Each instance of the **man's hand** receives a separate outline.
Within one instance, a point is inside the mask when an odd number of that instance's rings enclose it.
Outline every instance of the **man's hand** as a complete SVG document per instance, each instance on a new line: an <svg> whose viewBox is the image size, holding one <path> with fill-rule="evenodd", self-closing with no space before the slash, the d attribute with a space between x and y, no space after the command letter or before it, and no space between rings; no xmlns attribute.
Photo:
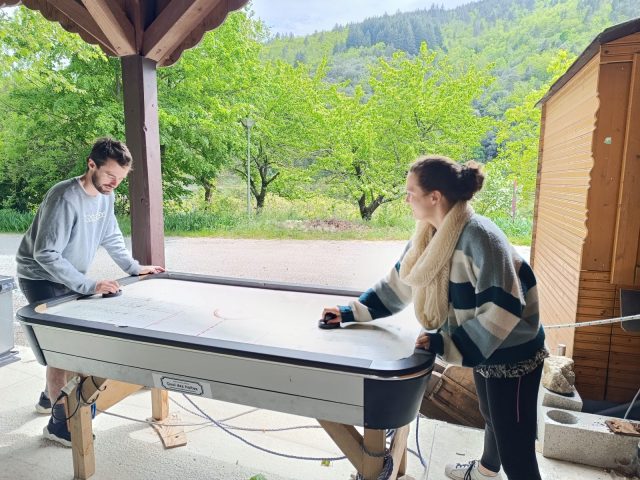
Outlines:
<svg viewBox="0 0 640 480"><path fill-rule="evenodd" d="M149 266L141 266L140 268L139 275L149 274L160 273L165 272L165 268L161 266L147 265Z"/></svg>
<svg viewBox="0 0 640 480"><path fill-rule="evenodd" d="M430 344L430 338L428 334L423 332L418 337L415 344L415 347L420 349L429 350Z"/></svg>
<svg viewBox="0 0 640 480"><path fill-rule="evenodd" d="M101 280L97 282L95 292L96 294L115 293L120 289L118 282L114 280Z"/></svg>

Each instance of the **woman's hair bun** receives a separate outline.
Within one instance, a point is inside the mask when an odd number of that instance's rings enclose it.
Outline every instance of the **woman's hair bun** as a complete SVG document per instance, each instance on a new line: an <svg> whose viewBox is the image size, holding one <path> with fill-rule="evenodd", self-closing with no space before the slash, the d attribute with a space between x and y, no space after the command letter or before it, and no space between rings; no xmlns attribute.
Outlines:
<svg viewBox="0 0 640 480"><path fill-rule="evenodd" d="M481 165L477 162L473 161L469 161L460 167L459 176L459 200L470 200L476 192L477 192L482 188L484 180L484 176Z"/></svg>

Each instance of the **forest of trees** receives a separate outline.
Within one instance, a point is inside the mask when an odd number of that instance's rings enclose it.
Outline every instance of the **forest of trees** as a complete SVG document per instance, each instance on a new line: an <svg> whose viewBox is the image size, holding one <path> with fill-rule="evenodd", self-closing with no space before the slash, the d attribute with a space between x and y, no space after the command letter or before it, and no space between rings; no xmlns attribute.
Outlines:
<svg viewBox="0 0 640 480"><path fill-rule="evenodd" d="M532 215L540 115L535 105L550 85L601 30L638 15L636 0L484 0L449 10L440 7L379 17L303 37L270 34L258 19L244 11L231 14L220 28L208 33L199 46L186 52L176 65L158 70L162 166L167 208L207 208L213 201L225 201L218 179L232 177L245 182L246 133L238 120L249 115L257 122L252 131L251 194L258 212L269 208L269 199L326 198L348 203L362 220L372 219L380 207L403 197L406 167L420 154L439 153L459 160L480 159L489 174L484 192L476 201L476 209L495 218L509 216L514 185L518 194L517 215L528 219ZM124 136L120 63L26 8L0 13L0 192L0 208L33 212L52 183L83 171L87 149L98 135ZM119 195L119 209L127 211L126 195Z"/></svg>

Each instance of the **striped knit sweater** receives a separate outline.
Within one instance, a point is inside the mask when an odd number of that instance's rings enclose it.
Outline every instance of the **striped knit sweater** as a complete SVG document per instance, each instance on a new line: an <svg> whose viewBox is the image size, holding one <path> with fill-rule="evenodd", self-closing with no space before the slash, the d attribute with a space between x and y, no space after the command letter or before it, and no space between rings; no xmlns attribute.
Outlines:
<svg viewBox="0 0 640 480"><path fill-rule="evenodd" d="M427 332L430 337L429 350L440 355L448 362L471 367L487 365L510 365L534 358L537 352L544 347L544 332L539 321L536 280L532 270L509 243L503 232L487 218L474 214L461 233L452 258L449 285L449 308L447 320L438 331ZM400 280L399 273L402 257L387 276L349 305L340 307L343 322L363 322L391 315L405 308L412 301L411 288Z"/></svg>

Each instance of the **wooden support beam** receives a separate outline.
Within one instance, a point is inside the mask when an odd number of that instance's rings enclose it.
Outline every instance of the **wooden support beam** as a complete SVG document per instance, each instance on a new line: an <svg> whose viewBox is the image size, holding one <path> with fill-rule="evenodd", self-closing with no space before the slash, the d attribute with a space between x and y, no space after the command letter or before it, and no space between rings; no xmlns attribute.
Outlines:
<svg viewBox="0 0 640 480"><path fill-rule="evenodd" d="M173 0L160 14L145 32L142 53L146 57L158 62L170 55L194 29L197 25L203 22L211 13L215 9L221 10L227 6L225 1L214 2L210 0Z"/></svg>
<svg viewBox="0 0 640 480"><path fill-rule="evenodd" d="M394 435L390 453L393 460L393 470L390 478L402 477L406 472L406 467L407 441L409 433L409 424L397 429Z"/></svg>
<svg viewBox="0 0 640 480"><path fill-rule="evenodd" d="M384 460L384 454L386 446L386 441L385 430L375 430L365 428L363 443L364 451L362 452L363 460L363 464L361 473L365 480L377 480L383 468Z"/></svg>
<svg viewBox="0 0 640 480"><path fill-rule="evenodd" d="M165 420L168 416L169 412L168 397L168 391L163 389L154 388L151 389L152 409L152 416L155 421L161 421Z"/></svg>
<svg viewBox="0 0 640 480"><path fill-rule="evenodd" d="M49 0L49 4L65 15L81 29L89 35L105 49L115 56L117 52L99 26L84 7L74 0Z"/></svg>
<svg viewBox="0 0 640 480"><path fill-rule="evenodd" d="M141 56L135 55L122 58L125 117L125 127L127 143L133 157L133 170L129 178L129 186L131 207L132 241L133 256L143 264L165 265L164 249L164 234L162 185L158 115L156 63Z"/></svg>
<svg viewBox="0 0 640 480"><path fill-rule="evenodd" d="M133 26L123 10L116 2L105 0L82 0L84 5L104 34L110 41L118 56L132 55L136 53L135 44L135 34Z"/></svg>
<svg viewBox="0 0 640 480"><path fill-rule="evenodd" d="M133 393L140 390L142 386L113 380L109 380L103 385L104 389L100 393L96 401L96 407L98 411L105 411Z"/></svg>
<svg viewBox="0 0 640 480"><path fill-rule="evenodd" d="M353 426L322 420L317 421L345 455L360 474L367 480L377 480L384 466L384 455L386 447L386 430L364 429L364 438ZM409 424L396 430L390 454L393 459L393 470L389 479L394 480L405 474L406 468L407 439L409 432Z"/></svg>
<svg viewBox="0 0 640 480"><path fill-rule="evenodd" d="M363 458L362 445L362 437L358 431L353 426L322 420L318 420L318 422L345 455L359 473L362 471L362 462Z"/></svg>
<svg viewBox="0 0 640 480"><path fill-rule="evenodd" d="M130 20L134 31L134 47L136 52L141 52L145 27L143 9L140 0L125 0L125 9Z"/></svg>
<svg viewBox="0 0 640 480"><path fill-rule="evenodd" d="M622 156L621 175L613 251L611 282L616 284L640 286L640 278L636 273L639 260L638 255L640 251L640 216L638 209L640 202L640 54L636 53L633 58L631 77L629 87L629 95L624 142L624 150Z"/></svg>
<svg viewBox="0 0 640 480"><path fill-rule="evenodd" d="M75 397L68 396L68 408L70 412L77 411L69 421L69 428L72 440L72 452L74 475L74 479L84 480L90 478L95 472L95 458L93 440L91 410L90 406L78 406Z"/></svg>
<svg viewBox="0 0 640 480"><path fill-rule="evenodd" d="M70 393L67 399L67 403L68 415L73 414L69 421L69 429L72 441L72 453L74 473L74 479L86 480L95 473L95 460L93 440L91 410L90 406L83 403L78 403L77 389L81 388L81 397L86 403L90 403L95 400L107 380L96 377L87 377L88 380L84 382Z"/></svg>

